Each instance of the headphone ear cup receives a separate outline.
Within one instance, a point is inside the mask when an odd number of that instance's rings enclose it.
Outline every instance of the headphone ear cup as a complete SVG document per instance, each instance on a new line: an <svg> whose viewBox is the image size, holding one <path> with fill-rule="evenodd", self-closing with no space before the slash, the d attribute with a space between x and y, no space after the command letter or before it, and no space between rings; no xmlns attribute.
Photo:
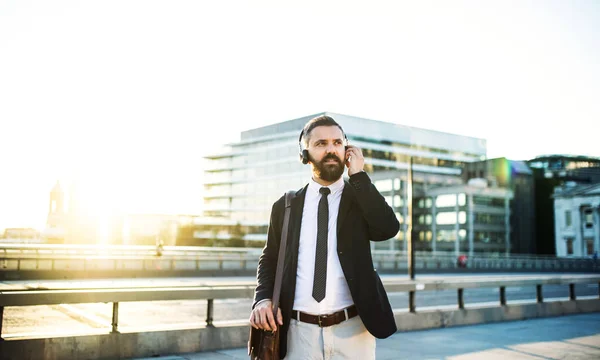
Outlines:
<svg viewBox="0 0 600 360"><path fill-rule="evenodd" d="M308 155L308 150L304 149L303 151L302 149L302 156L301 154L302 159L301 160L303 164L308 164L309 160Z"/></svg>

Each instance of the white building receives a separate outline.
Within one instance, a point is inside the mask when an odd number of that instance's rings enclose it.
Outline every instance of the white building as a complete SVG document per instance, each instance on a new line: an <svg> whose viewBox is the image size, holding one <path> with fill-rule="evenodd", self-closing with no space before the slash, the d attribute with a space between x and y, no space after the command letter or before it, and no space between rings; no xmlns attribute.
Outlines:
<svg viewBox="0 0 600 360"><path fill-rule="evenodd" d="M589 185L568 185L556 188L554 194L555 230L555 242L557 256L590 256L600 249L600 183Z"/></svg>
<svg viewBox="0 0 600 360"><path fill-rule="evenodd" d="M417 202L417 206L414 210L416 222L413 227L418 235L417 240L417 249L421 250L442 251L453 251L457 254L462 253L467 253L472 257L474 252L503 253L509 254L511 249L510 240L511 227L510 222L510 203L514 195L512 191L506 188L490 187L484 179L472 179L468 184L449 186L439 186L426 191L426 196Z"/></svg>
<svg viewBox="0 0 600 360"><path fill-rule="evenodd" d="M407 199L407 171L411 157L413 161L413 230L417 250L434 251L488 252L503 253L509 251L510 232L508 203L513 197L512 191L496 187L491 188L464 185L463 174L465 164L486 159L486 141L482 139L326 112L242 132L240 141L228 145L224 151L206 157L204 209L204 217L194 219L194 238L200 242L212 238L227 240L230 236L232 227L237 225L244 240L262 243L266 240L269 215L272 203L286 191L304 186L311 176L310 166L300 164L298 138L305 123L313 117L324 114L333 117L343 128L351 144L361 148L365 157L365 168L376 186L394 210L402 226L400 232L389 242L373 244L376 248L393 250L406 249L408 208ZM431 216L432 201L439 201L438 214ZM450 210L447 201L442 204L444 197L457 200Z"/></svg>

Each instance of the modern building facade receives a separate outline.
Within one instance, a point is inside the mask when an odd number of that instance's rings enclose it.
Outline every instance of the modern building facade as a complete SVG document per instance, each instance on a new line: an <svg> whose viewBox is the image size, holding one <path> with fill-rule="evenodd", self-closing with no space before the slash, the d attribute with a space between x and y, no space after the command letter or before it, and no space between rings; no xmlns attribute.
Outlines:
<svg viewBox="0 0 600 360"><path fill-rule="evenodd" d="M493 187L506 188L511 190L514 196L510 204L510 219L508 219L511 225L510 234L511 243L510 248L511 253L529 254L533 254L537 253L536 246L535 221L536 214L535 211L535 190L533 173L526 162L510 160L505 158L495 158L466 164L463 173L463 179L465 183L472 179L485 179Z"/></svg>
<svg viewBox="0 0 600 360"><path fill-rule="evenodd" d="M600 158L587 156L573 155L546 155L539 156L527 162L531 168L543 170L543 177L547 179L555 178L565 181L573 181L579 183L587 183L587 184L600 182Z"/></svg>
<svg viewBox="0 0 600 360"><path fill-rule="evenodd" d="M491 187L482 179L475 179L464 185L440 186L427 190L424 197L419 197L414 208L413 226L416 246L416 250L435 252L439 251L473 255L474 251L490 253L510 253L511 248L510 237L510 203L513 197L512 191L505 188Z"/></svg>
<svg viewBox="0 0 600 360"><path fill-rule="evenodd" d="M556 188L554 194L555 231L556 235L555 243L556 253L557 256L589 256L600 250L600 183L589 185L577 185L571 183L564 186Z"/></svg>
<svg viewBox="0 0 600 360"><path fill-rule="evenodd" d="M545 155L526 161L533 172L535 193L535 215L536 253L541 254L553 255L557 253L556 245L557 237L555 231L555 218L553 194L555 188L563 186L569 182L582 185L591 184L600 182L600 158L585 156L561 155Z"/></svg>
<svg viewBox="0 0 600 360"><path fill-rule="evenodd" d="M494 222L500 221L502 229L495 227L477 233L477 202L500 204L492 213L499 209L505 217L506 203L512 198L512 192L505 189L474 188L463 183L464 164L484 160L486 156L486 140L327 112L325 112L242 132L240 141L227 145L226 151L206 156L204 217L194 219L194 236L201 241L216 235L226 239L233 226L237 228L238 235L249 241L264 243L272 204L288 190L301 188L307 183L311 175L310 167L300 163L298 138L304 125L313 117L324 114L331 116L342 126L351 144L361 148L365 157L365 168L379 190L393 208L403 227L396 237L386 242L374 244L376 248L396 250L406 248L408 216L407 189L409 161L413 160L413 205L432 204L440 197L454 196L465 200L457 212L431 217L428 224L426 211L413 213L413 224L424 214L422 227L413 227L413 235L419 236L417 248L455 250L455 244L445 246L453 239L464 238L472 251L506 251L506 239L510 234L502 217L494 218ZM463 214L473 214L472 227L467 223ZM477 246L488 241L502 246ZM441 221L438 228L433 222L434 218ZM457 232L455 238L449 233L453 231ZM467 198L473 202L470 209ZM450 223L454 215L456 223Z"/></svg>

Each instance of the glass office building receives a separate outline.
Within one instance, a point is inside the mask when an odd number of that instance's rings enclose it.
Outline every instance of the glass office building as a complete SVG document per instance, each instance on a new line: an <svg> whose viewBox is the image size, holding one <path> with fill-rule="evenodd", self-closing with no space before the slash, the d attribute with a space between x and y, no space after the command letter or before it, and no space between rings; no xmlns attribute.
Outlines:
<svg viewBox="0 0 600 360"><path fill-rule="evenodd" d="M462 173L465 163L484 160L486 156L486 141L482 139L412 127L391 123L326 112L287 121L242 132L240 141L227 145L224 151L206 157L205 179L204 216L195 220L197 229L193 235L197 238L227 238L234 226L244 239L263 242L266 238L267 228L272 204L288 190L302 188L312 175L310 165L303 165L299 160L298 138L303 127L310 118L324 114L333 117L343 128L351 144L361 148L365 157L365 167L378 189L394 209L403 227L395 239L375 246L390 249L405 249L407 204L406 183L410 157L413 161L413 190L414 202L417 206L419 199L434 199L428 192L436 188L463 185Z"/></svg>
<svg viewBox="0 0 600 360"><path fill-rule="evenodd" d="M413 208L413 236L415 236L415 250L450 252L473 255L474 251L492 253L509 253L511 249L510 236L511 232L510 215L510 204L514 194L510 189L497 187L491 188L481 179L476 179L462 185L440 186L428 190L424 196L417 199Z"/></svg>

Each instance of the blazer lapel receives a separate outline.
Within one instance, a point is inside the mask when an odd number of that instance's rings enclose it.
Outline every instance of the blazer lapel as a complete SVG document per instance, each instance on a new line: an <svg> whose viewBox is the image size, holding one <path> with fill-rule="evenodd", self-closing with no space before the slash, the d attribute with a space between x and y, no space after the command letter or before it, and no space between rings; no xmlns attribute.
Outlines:
<svg viewBox="0 0 600 360"><path fill-rule="evenodd" d="M300 231L301 224L304 205L306 193L308 185L297 191L295 196L292 200L291 204L290 225L292 230L291 235L291 246L288 246L288 249L297 257L299 243Z"/></svg>
<svg viewBox="0 0 600 360"><path fill-rule="evenodd" d="M353 199L351 186L345 181L343 190L340 202L337 224L337 234L339 239L341 229L345 219L351 207L351 204Z"/></svg>

